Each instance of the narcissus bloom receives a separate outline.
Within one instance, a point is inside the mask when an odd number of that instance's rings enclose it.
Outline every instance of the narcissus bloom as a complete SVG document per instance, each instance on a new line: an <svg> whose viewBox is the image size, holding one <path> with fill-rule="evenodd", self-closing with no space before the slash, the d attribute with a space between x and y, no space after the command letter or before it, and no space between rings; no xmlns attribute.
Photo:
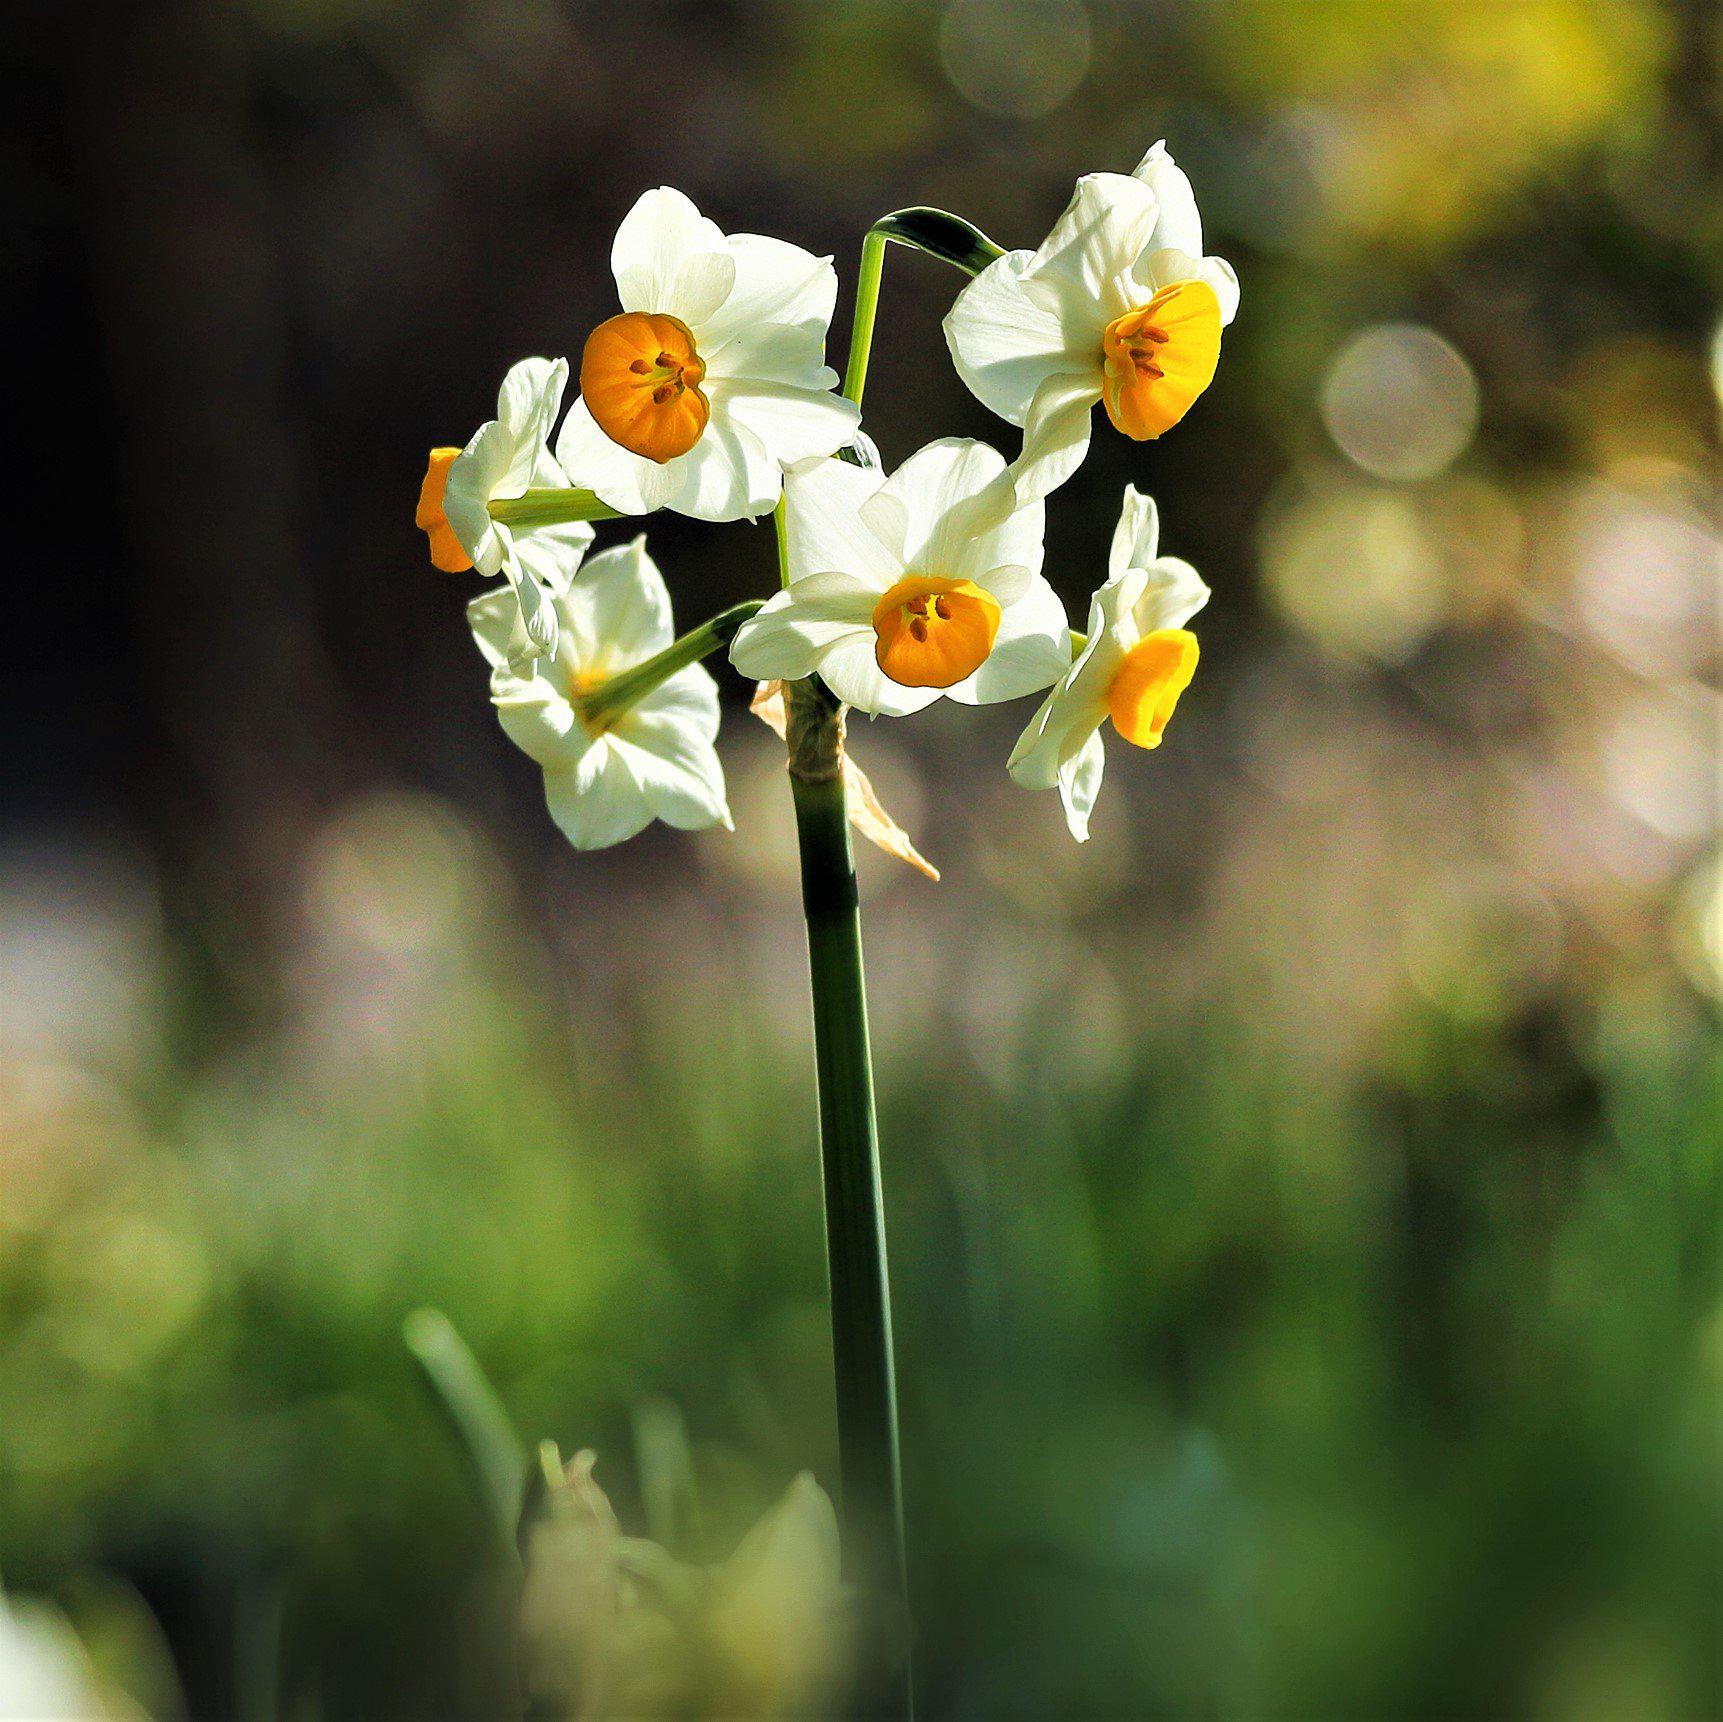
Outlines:
<svg viewBox="0 0 1723 1722"><path fill-rule="evenodd" d="M596 849L624 841L656 818L681 829L731 824L723 777L714 745L719 723L716 683L698 663L681 669L623 710L595 712L592 700L614 677L654 656L673 643L671 604L665 584L642 539L592 557L562 589L543 594L557 621L555 648L534 659L523 654L521 609L508 589L491 592L468 605L469 622L481 652L492 667L491 696L503 728L516 745L543 768L547 801L552 817L577 849Z"/></svg>
<svg viewBox="0 0 1723 1722"><path fill-rule="evenodd" d="M779 240L752 234L727 236L680 192L662 187L643 195L624 220L614 242L611 262L624 311L600 324L587 339L578 378L581 392L558 437L556 451L565 468L613 509L636 515L663 507L713 522L755 517L775 507L789 465L833 453L855 435L860 409L832 392L839 379L824 363L824 346L835 302L836 276L830 262Z"/></svg>
<svg viewBox="0 0 1723 1722"><path fill-rule="evenodd" d="M983 270L960 294L943 325L957 370L982 403L1024 430L1023 450L1012 470L1022 499L1042 497L1070 476L1087 452L1092 407L1100 400L1115 427L1136 441L1157 437L1179 422L1215 374L1223 328L1236 314L1239 286L1230 264L1202 254L1201 222L1189 180L1158 142L1130 176L1099 172L1080 179L1071 203L1040 249L1010 251Z"/></svg>
<svg viewBox="0 0 1723 1722"><path fill-rule="evenodd" d="M1158 555L1158 515L1152 499L1128 487L1109 556L1109 578L1092 599L1086 642L1019 739L1008 761L1012 777L1025 788L1059 788L1070 830L1078 841L1087 840L1089 820L1106 765L1101 727L1110 718L1122 738L1139 747L1156 748L1180 696L1194 674L1198 656L1197 640L1184 626L1207 601L1210 591L1189 563Z"/></svg>
<svg viewBox="0 0 1723 1722"><path fill-rule="evenodd" d="M432 564L451 573L474 568L489 577L504 573L513 588L526 632L523 648L526 655L555 646L556 616L546 592L567 583L594 537L592 526L578 521L515 529L491 517L491 502L517 498L532 487L568 487L569 481L548 447L548 436L559 413L568 374L567 360L532 358L512 366L499 390L497 418L484 424L463 449L432 449L414 522L428 534Z"/></svg>
<svg viewBox="0 0 1723 1722"><path fill-rule="evenodd" d="M764 681L799 679L817 672L839 698L863 711L900 716L923 708L944 695L971 705L1010 699L1047 687L1070 662L1069 631L1062 606L1042 575L1044 510L1039 502L1018 506L1001 455L983 443L946 438L925 446L890 477L833 459L791 475L786 484L788 586L742 626L731 647L732 662L742 674Z"/></svg>

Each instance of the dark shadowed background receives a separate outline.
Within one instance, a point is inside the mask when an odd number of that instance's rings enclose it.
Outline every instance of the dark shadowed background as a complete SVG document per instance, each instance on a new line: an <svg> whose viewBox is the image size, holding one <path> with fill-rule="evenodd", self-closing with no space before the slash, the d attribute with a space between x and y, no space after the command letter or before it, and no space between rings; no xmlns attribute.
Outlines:
<svg viewBox="0 0 1723 1722"><path fill-rule="evenodd" d="M4 25L5 121L16 661L0 684L0 1577L66 1611L108 1680L160 1716L490 1718L504 1702L494 1556L456 1453L419 1392L398 1331L417 1304L449 1311L527 1435L600 1450L599 1477L637 1525L642 1430L686 1427L703 1508L685 1553L715 1557L800 1468L834 1481L817 1160L788 804L777 747L722 669L735 834L664 831L595 857L569 852L543 812L537 771L497 731L461 609L474 580L434 573L410 521L426 448L467 438L515 358L578 351L613 302L609 238L641 189L675 184L728 230L764 230L837 258L839 368L860 233L894 206L947 206L1007 246L1037 244L1084 170L1127 170L1164 135L1244 287L1215 384L1179 429L1148 446L1109 433L1049 508L1049 577L1081 618L1128 481L1159 499L1165 544L1210 580L1200 670L1158 754L1114 752L1089 846L1002 769L1029 705L856 725L855 750L945 881L864 856L924 1710L933 1717L1462 1715L1621 1722L1717 1714L1722 1360L1715 1007L1723 981L1723 871L1716 846L1720 151L1715 10L1646 0L949 0L948 4L579 5L563 0L164 0L88 8L21 0ZM938 326L961 278L902 250L888 261L865 422L892 465L936 434L1016 442L951 372ZM774 585L771 527L646 523L684 620Z"/></svg>

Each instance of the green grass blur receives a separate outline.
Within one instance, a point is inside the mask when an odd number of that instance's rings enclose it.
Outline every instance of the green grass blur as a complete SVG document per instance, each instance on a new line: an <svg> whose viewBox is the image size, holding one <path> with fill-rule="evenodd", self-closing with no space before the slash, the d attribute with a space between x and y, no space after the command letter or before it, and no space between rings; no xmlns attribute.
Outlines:
<svg viewBox="0 0 1723 1722"><path fill-rule="evenodd" d="M1717 1629L1723 1586L1723 1139L1717 1110L1723 906L1715 795L1719 212L1715 16L1650 0L1243 0L1161 7L1078 0L658 8L249 0L219 52L279 226L320 445L319 587L292 599L349 729L300 779L237 676L220 724L172 705L202 688L158 627L164 725L233 799L200 830L167 791L158 819L20 832L0 860L0 1577L67 1610L99 1665L151 1713L269 1722L506 1715L513 1687L508 1581L472 1483L400 1340L411 1309L444 1309L483 1362L524 1438L589 1448L625 1522L648 1524L637 1448L673 1405L690 1435L701 1506L678 1553L717 1561L804 1467L836 1487L805 982L780 757L729 677L723 750L739 829L573 857L543 820L532 770L494 734L451 587L427 581L390 484L479 411L505 365L602 301L609 228L641 186L684 181L718 219L841 251L840 338L857 234L891 205L948 204L1009 245L1036 241L1083 170L1124 169L1165 134L1245 295L1210 397L1148 455L1106 438L1050 508L1050 576L1076 612L1094 583L1127 478L1160 499L1165 543L1214 585L1199 674L1157 754L1113 760L1089 847L1001 769L1023 710L855 725L856 754L946 881L863 857L923 1714L940 1717L1533 1718L1538 1722L1682 1722L1723 1712ZM956 431L1010 441L948 375L936 326L956 279L901 253L889 263L867 406L889 461ZM686 619L757 590L766 535L649 523ZM627 103L637 64L690 69L680 129ZM304 739L322 718L257 678Z"/></svg>

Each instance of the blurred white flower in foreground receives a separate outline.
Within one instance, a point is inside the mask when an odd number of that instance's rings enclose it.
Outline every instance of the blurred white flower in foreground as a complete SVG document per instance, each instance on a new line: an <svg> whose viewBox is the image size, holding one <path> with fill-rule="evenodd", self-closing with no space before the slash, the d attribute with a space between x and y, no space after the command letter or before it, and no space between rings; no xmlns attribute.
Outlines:
<svg viewBox="0 0 1723 1722"><path fill-rule="evenodd" d="M0 1592L0 1722L97 1722L116 1713L98 1694L99 1684L88 1657L69 1623L56 1611L40 1605L11 1602Z"/></svg>
<svg viewBox="0 0 1723 1722"><path fill-rule="evenodd" d="M587 339L580 370L580 393L556 441L557 455L574 480L626 515L664 508L714 522L756 517L776 506L784 470L796 462L831 454L855 436L860 409L832 392L839 379L824 362L825 342L835 302L836 276L830 262L782 241L754 234L726 235L677 190L663 188L643 194L617 231L611 262L624 312L601 323Z"/></svg>
<svg viewBox="0 0 1723 1722"><path fill-rule="evenodd" d="M983 443L945 438L921 449L889 477L832 459L786 481L788 585L739 630L730 653L736 669L760 681L797 680L817 672L839 698L862 711L897 716L923 709L943 694L969 705L1017 698L1050 685L1069 661L1069 632L1062 605L1042 575L1044 511L1040 502L1017 506L1001 455Z"/></svg>
<svg viewBox="0 0 1723 1722"><path fill-rule="evenodd" d="M671 603L662 576L639 539L594 557L561 590L545 594L557 624L554 649L536 659L522 657L524 619L510 591L491 592L468 605L469 621L480 650L492 666L491 695L504 731L544 770L546 798L552 817L577 849L595 849L621 842L657 818L683 830L730 823L722 772L714 746L719 720L716 683L698 663L683 667L619 711L594 702L615 677L659 653L673 642Z"/></svg>
<svg viewBox="0 0 1723 1722"><path fill-rule="evenodd" d="M1223 327L1234 319L1239 297L1236 275L1222 258L1202 256L1202 224L1189 180L1158 142L1130 176L1099 172L1082 178L1066 211L1038 251L1012 250L988 266L960 293L943 326L958 373L984 404L1024 430L1023 449L1012 470L1021 499L1037 499L1068 479L1087 454L1091 409L1100 400L1115 427L1136 441L1157 437L1180 421L1214 376Z"/></svg>
<svg viewBox="0 0 1723 1722"><path fill-rule="evenodd" d="M1158 555L1158 515L1152 499L1128 486L1109 555L1109 578L1092 599L1086 644L1028 725L1009 758L1009 773L1024 788L1059 788L1072 836L1084 842L1106 764L1101 725L1110 717L1122 738L1142 748L1156 748L1179 697L1193 676L1199 654L1196 639L1184 626L1207 601L1210 591L1189 563Z"/></svg>
<svg viewBox="0 0 1723 1722"><path fill-rule="evenodd" d="M593 527L578 520L514 528L492 517L490 503L520 498L529 488L568 488L568 479L548 448L548 437L559 412L568 373L567 360L535 358L518 362L507 374L499 391L497 418L484 424L463 449L433 448L414 521L429 537L431 560L438 569L458 573L474 567L487 576L506 575L517 596L526 631L527 653L555 646L555 614L546 592L565 584L593 539Z"/></svg>

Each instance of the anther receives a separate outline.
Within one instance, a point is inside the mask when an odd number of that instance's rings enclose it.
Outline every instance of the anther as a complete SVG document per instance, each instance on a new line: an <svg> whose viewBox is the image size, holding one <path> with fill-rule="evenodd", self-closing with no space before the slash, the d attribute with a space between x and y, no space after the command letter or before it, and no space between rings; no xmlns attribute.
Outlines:
<svg viewBox="0 0 1723 1722"><path fill-rule="evenodd" d="M917 616L909 624L909 631L913 638L919 643L925 642L928 631L927 622L923 617Z"/></svg>
<svg viewBox="0 0 1723 1722"><path fill-rule="evenodd" d="M664 384L654 389L652 393L652 399L655 404L661 405L667 403L676 394L676 389L670 384Z"/></svg>
<svg viewBox="0 0 1723 1722"><path fill-rule="evenodd" d="M638 375L648 375L652 367L645 359L636 359L628 366L631 372Z"/></svg>

